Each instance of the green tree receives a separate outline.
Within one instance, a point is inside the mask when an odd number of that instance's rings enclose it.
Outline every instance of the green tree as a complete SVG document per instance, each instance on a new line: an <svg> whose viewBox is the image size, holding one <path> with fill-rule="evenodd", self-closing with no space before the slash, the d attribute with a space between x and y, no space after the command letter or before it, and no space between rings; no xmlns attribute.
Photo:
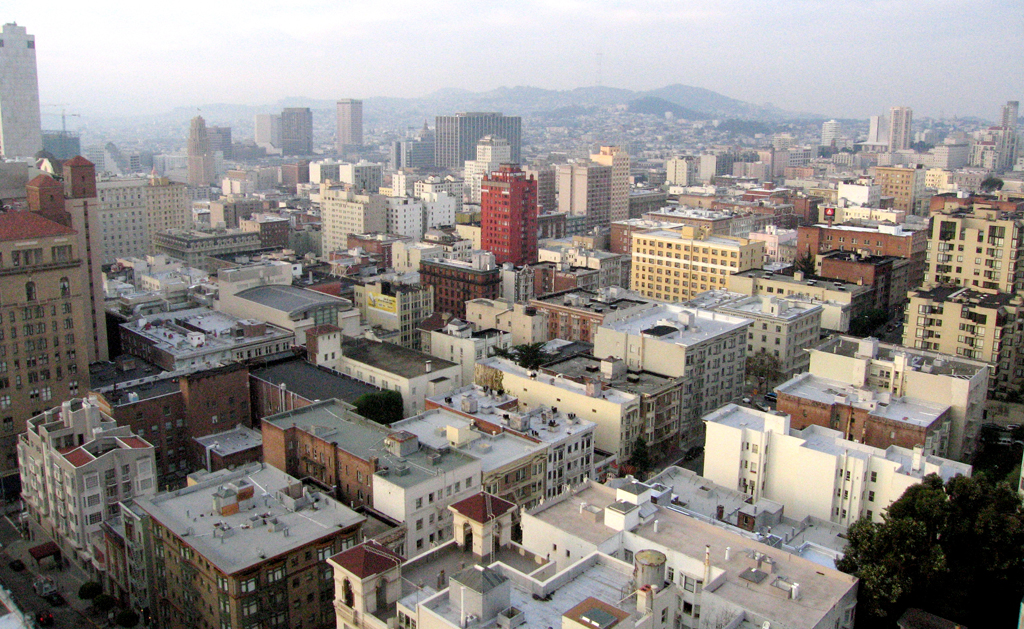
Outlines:
<svg viewBox="0 0 1024 629"><path fill-rule="evenodd" d="M863 605L860 618L866 626L890 626L908 606L920 607L960 624L978 623L983 618L989 626L1011 626L1016 619L1024 589L1024 514L1019 496L1009 484L992 481L985 473L973 477L957 476L944 483L937 475L930 475L891 505L880 524L861 519L849 529L845 555L837 564L838 569L861 578L860 599Z"/></svg>
<svg viewBox="0 0 1024 629"><path fill-rule="evenodd" d="M1004 187L1004 182L1002 179L990 176L981 182L980 189L982 192L989 193L995 190L1000 190Z"/></svg>
<svg viewBox="0 0 1024 629"><path fill-rule="evenodd" d="M87 581L81 585L78 591L78 597L82 600L94 600L95 598L103 593L101 584L93 581Z"/></svg>
<svg viewBox="0 0 1024 629"><path fill-rule="evenodd" d="M114 608L116 604L116 600L114 597L107 594L100 594L93 599L93 607L102 614L105 614Z"/></svg>
<svg viewBox="0 0 1024 629"><path fill-rule="evenodd" d="M138 625L140 618L136 612L132 610L120 610L115 616L114 621L119 626L127 629L131 629Z"/></svg>
<svg viewBox="0 0 1024 629"><path fill-rule="evenodd" d="M389 425L402 419L404 410L402 396L398 391L390 390L364 394L355 400L354 405L358 413L366 418L385 425Z"/></svg>
<svg viewBox="0 0 1024 629"><path fill-rule="evenodd" d="M514 346L510 348L495 348L494 355L508 359L513 361L520 366L526 369L536 369L551 360L554 355L544 350L545 342L537 342L539 343L523 344Z"/></svg>
<svg viewBox="0 0 1024 629"><path fill-rule="evenodd" d="M766 392L768 387L774 382L781 380L783 375L781 361L775 356L765 351L762 351L748 356L746 362L746 370L749 375L755 377L758 381L759 391Z"/></svg>
<svg viewBox="0 0 1024 629"><path fill-rule="evenodd" d="M853 336L865 337L870 335L889 320L889 316L888 312L882 309L871 309L859 315L851 320L849 333Z"/></svg>
<svg viewBox="0 0 1024 629"><path fill-rule="evenodd" d="M638 436L633 444L632 453L629 460L629 464L633 466L640 472L645 472L651 467L652 463L650 458L650 454L647 442L642 436Z"/></svg>
<svg viewBox="0 0 1024 629"><path fill-rule="evenodd" d="M796 271L804 272L805 276L810 275L816 275L815 260L813 254L812 256L809 250L805 253L794 260L794 267Z"/></svg>

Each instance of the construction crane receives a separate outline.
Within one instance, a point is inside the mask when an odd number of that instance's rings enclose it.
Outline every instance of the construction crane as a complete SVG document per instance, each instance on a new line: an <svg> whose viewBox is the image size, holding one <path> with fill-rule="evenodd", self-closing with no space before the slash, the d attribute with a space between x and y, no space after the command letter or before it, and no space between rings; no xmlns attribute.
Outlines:
<svg viewBox="0 0 1024 629"><path fill-rule="evenodd" d="M68 114L66 111L67 104L43 104L44 107L61 107L62 129L62 137L67 137L66 119L68 116L81 118L81 115L77 113Z"/></svg>

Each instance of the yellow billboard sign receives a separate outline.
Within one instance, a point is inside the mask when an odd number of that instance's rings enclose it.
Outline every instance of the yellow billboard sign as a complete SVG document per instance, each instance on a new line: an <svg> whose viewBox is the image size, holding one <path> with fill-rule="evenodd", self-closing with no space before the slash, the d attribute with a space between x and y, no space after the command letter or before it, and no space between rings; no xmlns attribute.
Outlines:
<svg viewBox="0 0 1024 629"><path fill-rule="evenodd" d="M372 293L367 293L368 307L392 314L397 314L397 297Z"/></svg>

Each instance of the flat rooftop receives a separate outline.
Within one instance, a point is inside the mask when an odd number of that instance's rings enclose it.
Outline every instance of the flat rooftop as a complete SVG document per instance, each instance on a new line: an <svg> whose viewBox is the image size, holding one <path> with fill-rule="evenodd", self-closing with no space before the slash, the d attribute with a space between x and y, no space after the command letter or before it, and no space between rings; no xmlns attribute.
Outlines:
<svg viewBox="0 0 1024 629"><path fill-rule="evenodd" d="M720 310L737 316L763 319L768 318L789 322L811 315L822 310L822 305L810 304L797 300L792 300L765 294L752 295L737 301L720 306Z"/></svg>
<svg viewBox="0 0 1024 629"><path fill-rule="evenodd" d="M802 373L776 387L774 391L827 405L838 403L869 410L870 414L919 427L927 427L946 415L950 407L913 398L893 396L888 392L877 392L870 389L856 387L842 382L819 377L808 373Z"/></svg>
<svg viewBox="0 0 1024 629"><path fill-rule="evenodd" d="M602 360L590 355L577 355L546 364L542 369L545 373L560 375L570 378L581 380L588 378L600 380L616 389L636 394L655 394L675 383L677 379L672 378L647 371L625 371L621 376L609 379L604 377L601 371Z"/></svg>
<svg viewBox="0 0 1024 629"><path fill-rule="evenodd" d="M455 363L418 351L406 348L392 343L376 341L362 338L344 337L342 344L342 354L345 359L371 365L378 368L386 368L389 372L408 379L415 378L430 373L457 366Z"/></svg>
<svg viewBox="0 0 1024 629"><path fill-rule="evenodd" d="M691 237L683 236L680 232L661 229L657 229L637 234L640 237L677 240L702 244L731 247L739 247L741 244L738 239L729 238L722 236L709 235L702 237Z"/></svg>
<svg viewBox="0 0 1024 629"><path fill-rule="evenodd" d="M204 449L209 448L212 453L224 456L228 456L250 450L254 448L262 448L262 432L240 425L230 430L193 439Z"/></svg>
<svg viewBox="0 0 1024 629"><path fill-rule="evenodd" d="M453 472L477 460L457 451L447 451L438 459L432 459L427 456L433 452L422 447L404 458L404 462L386 450L385 439L397 430L366 419L351 411L348 406L336 400L327 400L305 407L264 418L263 422L276 426L282 429L297 428L327 442L334 442L341 449L365 461L375 456L379 461L379 468L398 468L401 462L405 468L404 474L387 474L388 481L403 487L409 487L441 474Z"/></svg>
<svg viewBox="0 0 1024 629"><path fill-rule="evenodd" d="M360 524L365 518L326 495L318 493L309 494L310 499L316 498L317 508L305 507L296 509L296 502L282 497L280 490L302 486L298 480L270 466L251 464L238 469L198 475L198 483L183 489L135 499L136 505L189 544L198 553L227 575L242 571L321 539L332 536L342 529ZM229 484L254 487L251 509L243 508L232 514L224 515L213 511L214 496ZM287 527L287 537L282 530L273 531L280 526ZM277 528L272 522L275 518L279 524Z"/></svg>
<svg viewBox="0 0 1024 629"><path fill-rule="evenodd" d="M364 394L378 392L378 388L345 375L311 363L299 357L290 356L284 360L258 368L250 368L250 376L278 386L284 384L287 390L311 401L333 399L338 399L351 403Z"/></svg>
<svg viewBox="0 0 1024 629"><path fill-rule="evenodd" d="M999 308L1009 305L1013 302L1019 300L1019 296L1015 294L998 292L994 293L977 291L965 287L940 285L927 289L919 289L914 292L915 296L934 301L942 302L946 301L968 305L974 305L985 308Z"/></svg>
<svg viewBox="0 0 1024 629"><path fill-rule="evenodd" d="M154 346L178 358L216 353L238 347L278 340L286 341L294 337L293 333L266 323L265 332L257 336L236 336L232 333L243 325L256 325L264 322L237 318L219 311L204 307L148 315L135 322L121 324L132 332L152 341ZM192 341L189 335L197 332L203 336Z"/></svg>
<svg viewBox="0 0 1024 629"><path fill-rule="evenodd" d="M625 542L630 547L643 548L646 541L671 549L685 556L681 565L694 574L702 573L706 546L711 546L712 582L704 587L713 589L715 595L736 603L740 607L789 627L815 627L821 622L825 614L855 586L856 577L828 569L802 556L749 539L725 529L658 505L654 513L628 534L640 539ZM548 502L532 511L531 515L550 525L569 532L591 543L599 543L622 533L603 524L603 515L583 515L581 509L593 514L615 501L616 489L591 482L583 490ZM753 583L739 576L750 570L755 552L761 554L764 562L771 562L774 571L759 583ZM800 598L795 600L788 599L788 584L800 583ZM730 559L726 560L724 554L726 547L731 548Z"/></svg>
<svg viewBox="0 0 1024 629"><path fill-rule="evenodd" d="M789 285L796 285L821 288L829 290L847 292L855 296L873 291L873 287L869 285L861 285L840 280L810 275L806 275L801 279L797 279L790 273L781 273L766 269L749 269L735 274L736 276L783 283Z"/></svg>
<svg viewBox="0 0 1024 629"><path fill-rule="evenodd" d="M608 313L617 310L638 308L655 305L652 301L635 298L618 297L587 290L575 289L546 295L542 297L534 298L533 302L558 306L597 313Z"/></svg>
<svg viewBox="0 0 1024 629"><path fill-rule="evenodd" d="M528 370L509 360L498 357L489 357L477 362L478 365L486 366L524 378L530 379L532 373L536 381L582 395L586 395L586 385L556 375L540 374L535 370ZM626 404L638 398L635 394L612 388L603 388L601 398L617 404Z"/></svg>
<svg viewBox="0 0 1024 629"><path fill-rule="evenodd" d="M751 320L703 309L687 307L676 304L660 304L655 307L628 315L616 321L603 323L601 327L635 336L643 334L658 337L658 340L684 346L693 345L745 328Z"/></svg>
<svg viewBox="0 0 1024 629"><path fill-rule="evenodd" d="M987 369L989 364L979 361L970 360L951 355L911 348L904 346L877 342L877 339L862 339L844 336L835 336L809 351L820 351L852 358L857 357L873 358L882 362L893 362L898 355L906 358L911 370L968 379L973 377L983 369Z"/></svg>

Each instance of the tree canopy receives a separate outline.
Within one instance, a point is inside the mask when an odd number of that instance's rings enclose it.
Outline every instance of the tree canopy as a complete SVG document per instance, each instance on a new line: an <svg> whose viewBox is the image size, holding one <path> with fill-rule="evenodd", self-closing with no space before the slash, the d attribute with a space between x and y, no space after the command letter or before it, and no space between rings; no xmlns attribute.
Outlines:
<svg viewBox="0 0 1024 629"><path fill-rule="evenodd" d="M359 414L369 419L385 425L389 425L403 418L403 402L401 394L397 391L387 390L364 394L355 400L354 405Z"/></svg>
<svg viewBox="0 0 1024 629"><path fill-rule="evenodd" d="M991 192L995 190L1001 190L1004 185L1004 181L999 178L990 176L981 182L980 189L983 192Z"/></svg>
<svg viewBox="0 0 1024 629"><path fill-rule="evenodd" d="M794 261L794 266L797 271L801 271L806 275L815 275L816 271L815 264L815 258L809 251L797 257Z"/></svg>
<svg viewBox="0 0 1024 629"><path fill-rule="evenodd" d="M650 458L650 454L647 442L642 436L638 436L634 442L631 455L629 460L629 464L635 467L639 473L645 472L651 468L652 462Z"/></svg>
<svg viewBox="0 0 1024 629"><path fill-rule="evenodd" d="M517 345L507 349L498 347L494 348L494 355L511 360L526 369L536 369L553 359L553 355L544 350L545 342L538 342L536 343Z"/></svg>
<svg viewBox="0 0 1024 629"><path fill-rule="evenodd" d="M748 355L746 362L746 370L749 375L758 378L759 383L763 381L766 387L770 386L774 382L781 380L783 375L781 362L779 358L764 351Z"/></svg>
<svg viewBox="0 0 1024 629"><path fill-rule="evenodd" d="M877 523L862 519L849 528L847 552L837 565L838 569L861 578L859 622L862 626L892 626L907 607L919 607L960 624L1010 627L1015 622L1024 590L1024 516L1019 495L1006 483L992 481L984 474L973 477L958 476L945 483L932 473L920 484L908 488L901 498L889 507L883 522Z"/></svg>

